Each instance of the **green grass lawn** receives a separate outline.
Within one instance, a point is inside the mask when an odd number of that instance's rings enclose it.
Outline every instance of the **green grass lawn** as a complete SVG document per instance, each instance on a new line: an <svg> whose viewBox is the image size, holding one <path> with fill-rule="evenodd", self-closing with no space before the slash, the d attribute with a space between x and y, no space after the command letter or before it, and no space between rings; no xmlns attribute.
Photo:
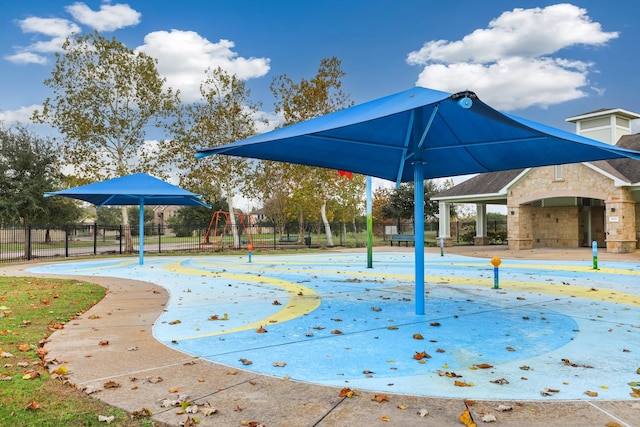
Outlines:
<svg viewBox="0 0 640 427"><path fill-rule="evenodd" d="M16 277L0 277L0 424L9 426L103 426L108 424L98 420L99 415L115 417L109 426L159 426L148 418L136 419L124 411L107 405L87 395L65 382L64 364L57 365L60 375L51 375L45 367L47 337L53 332L64 327L65 323L97 303L105 294L105 289L97 285L80 281Z"/></svg>

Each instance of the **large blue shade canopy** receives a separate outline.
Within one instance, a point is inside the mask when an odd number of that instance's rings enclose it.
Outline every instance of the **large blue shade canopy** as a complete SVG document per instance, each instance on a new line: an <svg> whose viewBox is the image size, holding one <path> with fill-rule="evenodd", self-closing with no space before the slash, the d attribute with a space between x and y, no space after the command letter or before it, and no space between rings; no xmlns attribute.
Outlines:
<svg viewBox="0 0 640 427"><path fill-rule="evenodd" d="M640 160L640 153L600 142L511 115L499 112L481 101L473 92L468 91L452 94L420 87L415 88L326 115L222 146L197 150L196 157L201 158L215 154L220 154L285 162L349 171L397 182L414 181L414 194L416 314L424 314L424 226L423 183L427 179L523 168L630 157Z"/></svg>
<svg viewBox="0 0 640 427"><path fill-rule="evenodd" d="M55 192L45 193L45 197L56 196L62 196L85 201L93 204L99 207L107 205L115 206L130 205L139 205L142 199L147 205L183 205L211 207L201 201L201 196L193 193L144 173L134 174L85 185Z"/></svg>
<svg viewBox="0 0 640 427"><path fill-rule="evenodd" d="M472 91L454 94L418 87L409 90L219 147L198 149L196 155L199 159L216 153L301 164L350 171L397 182L414 181L414 168L420 168L425 179L437 178L529 167L609 159L629 156L639 158L637 153L497 111L481 101Z"/></svg>
<svg viewBox="0 0 640 427"><path fill-rule="evenodd" d="M113 206L136 205L140 207L139 234L140 238L139 249L139 264L143 265L144 253L144 205L181 205L211 207L205 203L201 201L201 196L163 181L144 173L134 174L55 192L45 193L44 197L61 196L86 201L99 207L107 205Z"/></svg>

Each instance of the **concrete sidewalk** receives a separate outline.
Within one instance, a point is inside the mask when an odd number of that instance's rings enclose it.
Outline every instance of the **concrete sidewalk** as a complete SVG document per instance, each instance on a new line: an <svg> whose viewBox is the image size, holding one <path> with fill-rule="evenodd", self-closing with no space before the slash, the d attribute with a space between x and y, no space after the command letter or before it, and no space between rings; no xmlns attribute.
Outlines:
<svg viewBox="0 0 640 427"><path fill-rule="evenodd" d="M435 398L402 393L363 391L354 386L355 393L350 397L341 396L342 387L320 385L260 374L234 366L215 363L179 351L179 346L165 345L153 336L153 325L164 314L169 295L165 288L143 281L92 275L61 275L68 278L82 279L101 284L109 289L105 298L89 311L66 325L64 329L53 334L47 346L50 358L66 365L71 372L69 378L74 384L89 391L96 390L92 396L131 412L146 408L152 411L154 419L172 425L179 425L190 416L199 418L202 426L239 426L245 421L255 421L267 426L364 426L394 424L403 426L426 425L446 426L459 424L458 417L465 409L463 398ZM624 426L640 425L640 400L563 400L559 401L492 399L490 395L476 400L470 410L479 424L483 413L494 414L502 426L564 426L571 425L598 426L612 421ZM571 259L590 262L591 251L519 251L515 255L501 247L490 247L487 251L476 248L447 248L448 253L456 252L489 259L495 255L505 259ZM161 405L167 401L191 401L199 405L201 411L211 407L217 412L207 416L201 412L196 414L177 414L179 408ZM52 275L25 271L35 264L1 267L0 272L3 276ZM639 262L638 254L621 255L601 254L600 260ZM498 412L499 404L512 407L512 411ZM114 383L120 384L115 388L104 387ZM429 411L424 417L418 413L423 410ZM99 345L107 339L109 345Z"/></svg>

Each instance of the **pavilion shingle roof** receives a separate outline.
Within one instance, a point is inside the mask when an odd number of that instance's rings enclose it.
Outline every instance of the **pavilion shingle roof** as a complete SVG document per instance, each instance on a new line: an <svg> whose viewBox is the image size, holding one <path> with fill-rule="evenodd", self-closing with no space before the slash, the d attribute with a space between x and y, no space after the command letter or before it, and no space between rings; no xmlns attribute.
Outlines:
<svg viewBox="0 0 640 427"><path fill-rule="evenodd" d="M449 197L470 195L491 194L497 193L520 174L525 169L516 169L507 171L491 172L478 175L439 193L434 197Z"/></svg>

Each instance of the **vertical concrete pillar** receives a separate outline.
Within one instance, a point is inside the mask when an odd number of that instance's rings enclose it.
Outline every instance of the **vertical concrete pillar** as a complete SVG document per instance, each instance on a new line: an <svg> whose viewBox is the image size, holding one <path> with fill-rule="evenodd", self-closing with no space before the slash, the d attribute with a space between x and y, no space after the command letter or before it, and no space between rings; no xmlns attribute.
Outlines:
<svg viewBox="0 0 640 427"><path fill-rule="evenodd" d="M439 203L439 233L438 235L444 239L444 243L446 247L452 246L453 243L451 238L450 225L450 203L441 201Z"/></svg>
<svg viewBox="0 0 640 427"><path fill-rule="evenodd" d="M474 238L474 245L479 246L486 245L490 245L490 240L487 234L487 225L486 204L476 204L476 235Z"/></svg>

